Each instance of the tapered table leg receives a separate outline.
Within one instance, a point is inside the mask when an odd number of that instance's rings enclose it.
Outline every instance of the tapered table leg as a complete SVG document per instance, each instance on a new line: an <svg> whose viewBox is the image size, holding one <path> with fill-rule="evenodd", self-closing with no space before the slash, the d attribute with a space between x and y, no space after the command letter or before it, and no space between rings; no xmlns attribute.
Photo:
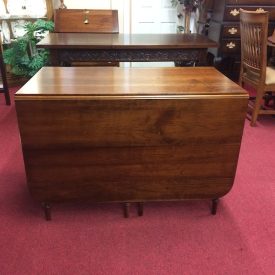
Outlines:
<svg viewBox="0 0 275 275"><path fill-rule="evenodd" d="M48 203L43 203L42 206L44 210L45 218L48 222L49 221L51 220L51 205Z"/></svg>
<svg viewBox="0 0 275 275"><path fill-rule="evenodd" d="M5 91L4 92L6 103L6 105L11 105L10 95L9 94L9 90L8 89Z"/></svg>
<svg viewBox="0 0 275 275"><path fill-rule="evenodd" d="M218 203L219 201L219 199L213 199L212 202L212 206L211 213L212 215L216 215Z"/></svg>
<svg viewBox="0 0 275 275"><path fill-rule="evenodd" d="M123 203L124 217L127 218L129 217L129 211L130 203Z"/></svg>
<svg viewBox="0 0 275 275"><path fill-rule="evenodd" d="M137 203L138 211L138 216L143 216L143 212L144 208L143 209L144 203L143 202L139 202Z"/></svg>

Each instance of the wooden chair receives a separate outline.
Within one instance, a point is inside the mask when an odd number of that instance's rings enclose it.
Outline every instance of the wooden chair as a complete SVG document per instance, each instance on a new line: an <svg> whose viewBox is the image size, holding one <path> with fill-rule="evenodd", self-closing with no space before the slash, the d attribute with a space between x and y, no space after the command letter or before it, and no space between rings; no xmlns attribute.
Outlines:
<svg viewBox="0 0 275 275"><path fill-rule="evenodd" d="M268 12L259 12L247 11L240 9L240 22L241 44L241 59L240 84L241 86L246 83L256 89L256 99L249 102L249 107L252 111L251 126L255 126L259 114L275 114L275 108L271 109L264 105L263 98L266 92L275 92L275 67L267 67L267 47L268 25Z"/></svg>
<svg viewBox="0 0 275 275"><path fill-rule="evenodd" d="M4 93L6 104L7 105L11 105L11 103L8 86L6 72L6 70L3 58L3 50L1 38L0 39L0 93Z"/></svg>

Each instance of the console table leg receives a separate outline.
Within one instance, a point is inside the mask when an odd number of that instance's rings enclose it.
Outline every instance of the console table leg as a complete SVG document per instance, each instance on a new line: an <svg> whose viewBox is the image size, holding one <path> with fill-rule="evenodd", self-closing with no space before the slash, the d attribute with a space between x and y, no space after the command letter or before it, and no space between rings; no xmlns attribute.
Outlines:
<svg viewBox="0 0 275 275"><path fill-rule="evenodd" d="M127 218L129 217L129 211L130 203L123 203L124 217Z"/></svg>
<svg viewBox="0 0 275 275"><path fill-rule="evenodd" d="M211 213L212 215L216 215L218 203L219 199L213 199L212 202L212 206Z"/></svg>
<svg viewBox="0 0 275 275"><path fill-rule="evenodd" d="M48 221L52 220L51 219L51 205L48 203L43 203L42 205L44 209L45 219Z"/></svg>
<svg viewBox="0 0 275 275"><path fill-rule="evenodd" d="M143 211L144 207L143 209L144 203L143 202L139 202L137 203L138 211L138 216L143 216Z"/></svg>

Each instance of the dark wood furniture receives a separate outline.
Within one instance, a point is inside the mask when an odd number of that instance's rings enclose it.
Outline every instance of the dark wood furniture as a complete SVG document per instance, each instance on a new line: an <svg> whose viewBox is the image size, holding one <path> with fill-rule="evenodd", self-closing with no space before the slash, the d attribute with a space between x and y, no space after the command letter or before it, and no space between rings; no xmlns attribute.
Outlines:
<svg viewBox="0 0 275 275"><path fill-rule="evenodd" d="M193 60L198 65L206 65L207 49L213 47L217 47L217 43L202 35L194 34L118 34L62 33L51 33L38 43L37 47L50 49L52 60L51 64L58 65L63 62L84 61L104 61L133 62L138 61L142 62L159 61L188 61Z"/></svg>
<svg viewBox="0 0 275 275"><path fill-rule="evenodd" d="M96 68L90 67L44 67L22 88L15 95L16 108L22 144L28 186L32 196L44 204L48 220L50 219L50 203L76 200L81 201L88 200L94 202L139 202L139 213L142 214L142 202L190 199L213 199L212 214L216 212L217 199L228 193L233 185L247 106L247 93L236 84L211 67L172 68L127 68L105 67ZM127 204L125 213L127 217Z"/></svg>
<svg viewBox="0 0 275 275"><path fill-rule="evenodd" d="M55 28L55 32L70 33L74 32L79 33L79 32L86 33L119 33L118 14L118 10L102 10L80 9L57 9L54 13Z"/></svg>
<svg viewBox="0 0 275 275"><path fill-rule="evenodd" d="M266 106L263 106L263 97L266 92L275 92L275 67L267 67L267 44L268 22L268 12L257 12L247 11L240 9L240 21L241 43L241 62L240 85L248 84L256 89L256 98L255 102L250 102L249 106L251 107L252 111L251 126L255 126L259 114L275 114L275 109L271 109Z"/></svg>
<svg viewBox="0 0 275 275"><path fill-rule="evenodd" d="M237 80L239 78L241 49L240 40L240 27L239 22L240 16L240 8L247 10L261 10L269 11L269 34L271 34L275 25L275 0L215 0L213 8L213 11L208 34L209 38L219 43L219 47L216 49L210 49L210 53L214 56L214 61L217 68L233 80Z"/></svg>
<svg viewBox="0 0 275 275"><path fill-rule="evenodd" d="M3 58L3 50L1 38L0 39L0 93L3 93L5 97L6 105L11 105L11 101L10 98L8 85L7 80L6 69Z"/></svg>
<svg viewBox="0 0 275 275"><path fill-rule="evenodd" d="M55 27L55 32L62 33L99 33L101 34L106 33L119 33L118 10L101 10L79 9L58 9L54 11ZM83 61L74 60L74 61L66 64L74 66L119 66L119 62L107 61L109 62L96 61Z"/></svg>

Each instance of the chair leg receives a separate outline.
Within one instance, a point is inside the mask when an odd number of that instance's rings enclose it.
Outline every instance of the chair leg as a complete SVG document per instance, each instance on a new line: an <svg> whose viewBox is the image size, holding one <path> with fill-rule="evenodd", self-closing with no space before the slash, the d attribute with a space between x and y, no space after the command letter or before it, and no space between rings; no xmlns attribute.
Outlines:
<svg viewBox="0 0 275 275"><path fill-rule="evenodd" d="M143 202L139 202L137 203L138 211L138 216L143 216L143 211L144 213L143 209L144 210L143 206L144 206Z"/></svg>
<svg viewBox="0 0 275 275"><path fill-rule="evenodd" d="M51 219L51 205L48 203L42 203L42 207L44 208L45 219L48 221L52 220Z"/></svg>
<svg viewBox="0 0 275 275"><path fill-rule="evenodd" d="M258 116L260 108L261 108L261 104L263 93L263 91L262 90L258 90L257 93L255 104L252 115L251 124L251 126L255 126Z"/></svg>
<svg viewBox="0 0 275 275"><path fill-rule="evenodd" d="M129 213L130 203L126 203L128 202L124 203L123 204L124 217L126 218L129 218Z"/></svg>
<svg viewBox="0 0 275 275"><path fill-rule="evenodd" d="M4 91L5 98L6 104L7 105L11 105L10 94L9 96L9 91L7 90L8 91Z"/></svg>
<svg viewBox="0 0 275 275"><path fill-rule="evenodd" d="M212 202L212 206L211 213L212 215L216 215L218 203L219 201L219 199L213 199Z"/></svg>

